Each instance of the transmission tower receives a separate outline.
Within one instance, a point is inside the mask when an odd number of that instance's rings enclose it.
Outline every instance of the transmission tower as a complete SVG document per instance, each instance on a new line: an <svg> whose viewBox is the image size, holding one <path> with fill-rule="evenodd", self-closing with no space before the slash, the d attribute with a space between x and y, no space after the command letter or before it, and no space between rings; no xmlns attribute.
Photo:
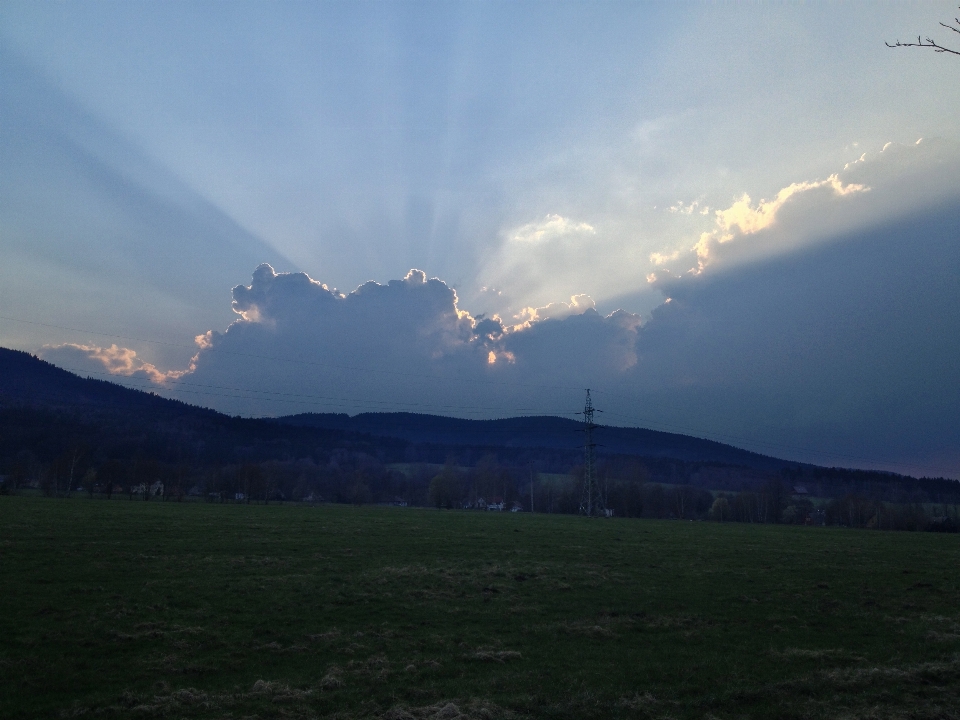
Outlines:
<svg viewBox="0 0 960 720"><path fill-rule="evenodd" d="M596 445L593 441L592 433L596 426L594 422L594 411L589 389L587 389L585 405L583 413L585 441L584 446L584 476L581 494L579 513L588 516L605 516L605 504L596 475L594 449Z"/></svg>

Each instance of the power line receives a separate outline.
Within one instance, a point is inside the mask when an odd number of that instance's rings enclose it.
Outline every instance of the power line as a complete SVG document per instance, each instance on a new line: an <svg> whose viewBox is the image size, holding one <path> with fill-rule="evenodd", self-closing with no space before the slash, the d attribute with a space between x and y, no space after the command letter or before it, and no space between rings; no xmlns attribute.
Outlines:
<svg viewBox="0 0 960 720"><path fill-rule="evenodd" d="M491 407L433 404L416 402L382 401L353 398L313 395L298 393L291 393L195 383L178 380L167 380L165 383L246 393L255 393L259 395L277 395L285 397L262 397L243 395L231 395L200 390L178 389L178 392L220 397L313 405L323 404L315 401L330 401L363 405L407 407L426 407L475 412L497 411L504 412L503 407ZM148 380L106 372L100 372L62 366L60 368L77 374L98 375L128 382L134 384L139 383L138 388L148 387L155 393L165 391L171 393L171 389L162 385L154 385ZM505 412L531 412L549 415L572 415L577 414L569 411L549 411L536 408L511 408ZM121 381L115 383L126 387Z"/></svg>
<svg viewBox="0 0 960 720"><path fill-rule="evenodd" d="M935 469L948 473L953 472L952 468L919 464L900 463L861 457L774 444L717 434L716 436L737 439L782 450L792 450L827 457L836 457L879 465L883 464L899 466L911 471L915 468ZM540 430L500 428L484 428L479 432L483 435L504 435L514 437L557 437L557 430ZM658 426L672 430L683 430L691 433L690 428L627 417L616 413L606 412L605 414L625 420L635 425L623 429L654 429ZM316 405L321 403L307 400L301 401L288 399L262 398L211 392L199 390L195 391L180 389L178 392L191 394L254 400L264 400L288 403L295 403ZM483 413L488 408L476 408L468 406L436 406L422 405L422 407L436 407L457 411L461 413ZM358 403L376 403L380 405L393 405L399 409L411 405L397 402L368 401L341 399L345 402ZM54 395L47 395L49 399L60 405L89 408L89 403L78 403L64 402ZM566 411L546 411L538 410L538 414L542 413L548 417L556 417L564 415L578 415L583 414ZM463 418L469 422L496 422L496 419L488 418L477 419ZM162 397L156 390L171 392L169 388L155 388L152 393ZM358 429L353 430L363 432L375 432L376 428ZM700 435L702 439L712 440L707 433ZM109 373L92 373L112 377L117 377ZM250 391L260 393L267 393L271 391ZM598 428L603 426L594 424L592 428ZM128 387L118 383L110 383L124 387ZM268 415L259 419L271 419ZM217 411L199 406L204 410ZM573 445L566 449L575 449ZM123 378L127 380L136 380L131 378ZM135 391L139 388L128 388ZM218 388L223 386L208 386ZM174 397L166 399L179 399ZM246 390L236 389L242 392ZM352 428L342 428L348 430Z"/></svg>
<svg viewBox="0 0 960 720"><path fill-rule="evenodd" d="M399 371L380 368L361 367L335 363L329 363L293 358L255 354L228 350L211 346L200 348L194 345L155 340L131 336L107 333L27 320L0 315L0 319L19 323L117 339L188 349L199 352L200 350L244 357L358 372L378 373L406 377L415 377L434 380L446 380L451 378L442 375ZM571 386L549 385L458 377L456 381L491 385L535 387L545 389L572 390L579 391L583 388Z"/></svg>
<svg viewBox="0 0 960 720"><path fill-rule="evenodd" d="M659 421L626 416L608 412L610 416L621 418L636 427L661 428L710 440L716 438L756 447L764 447L783 452L802 453L816 457L835 458L867 464L900 467L909 470L921 468L950 473L956 472L956 468L873 459L860 456L768 442L722 433L709 432ZM307 397L311 400L233 395L180 388L177 392L195 395L307 405L320 405L315 400L339 402L341 407L363 405L373 408L386 406L430 408L467 413L505 412L502 407L478 407L416 403L406 403L285 393L210 385L170 380L179 384L263 395ZM583 390L579 387L477 379L473 378L451 378L446 376L362 367L240 352L207 346L205 351L259 359L352 371L437 380L451 380L488 385L563 390ZM131 341L197 350L197 346L81 329L0 315L0 320ZM579 414L566 411L552 412L541 411L534 408L517 408L506 412L545 412L549 415L568 415ZM77 370L81 372L104 375L117 378L116 374ZM171 391L155 384L152 391ZM130 382L137 382L135 378L119 376ZM617 391L617 397L631 396ZM606 395L612 391L593 390Z"/></svg>
<svg viewBox="0 0 960 720"><path fill-rule="evenodd" d="M659 421L630 417L607 411L606 415L617 417L630 423L632 427L646 426L650 429L665 428L664 432L681 432L687 435L717 442L727 443L712 438L722 438L727 441L770 448L774 450L804 453L815 456L837 458L876 465L885 465L899 467L909 470L920 468L952 473L956 472L956 468L924 464L872 459L854 455L761 441L728 434L704 431ZM740 449L749 450L741 445Z"/></svg>

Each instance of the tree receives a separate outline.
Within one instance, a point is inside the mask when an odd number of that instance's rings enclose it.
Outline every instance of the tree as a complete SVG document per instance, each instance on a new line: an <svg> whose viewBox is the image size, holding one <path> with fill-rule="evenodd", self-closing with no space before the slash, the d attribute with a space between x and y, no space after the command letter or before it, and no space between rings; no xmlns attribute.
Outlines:
<svg viewBox="0 0 960 720"><path fill-rule="evenodd" d="M460 499L460 480L456 470L449 462L439 474L431 480L429 491L430 502L438 508L452 508L458 506Z"/></svg>
<svg viewBox="0 0 960 720"><path fill-rule="evenodd" d="M729 520L731 515L730 504L728 500L725 496L720 496L715 499L709 512L711 519L721 522Z"/></svg>
<svg viewBox="0 0 960 720"><path fill-rule="evenodd" d="M489 500L495 496L506 496L501 478L502 472L495 456L491 454L487 454L480 459L473 473L474 481L474 489L479 496ZM447 465L453 465L448 461Z"/></svg>
<svg viewBox="0 0 960 720"><path fill-rule="evenodd" d="M68 497L74 486L77 467L84 454L84 449L79 441L73 440L61 454L51 469L54 476L55 494L60 495L61 480L64 486L63 496Z"/></svg>
<svg viewBox="0 0 960 720"><path fill-rule="evenodd" d="M266 484L264 474L260 465L252 463L246 463L241 467L239 472L242 491L244 495L244 502L249 503L252 498L262 498L266 501Z"/></svg>
<svg viewBox="0 0 960 720"><path fill-rule="evenodd" d="M93 467L87 469L87 470L83 477L82 482L89 495L90 498L93 498L95 488L97 480L97 472Z"/></svg>
<svg viewBox="0 0 960 720"><path fill-rule="evenodd" d="M112 498L112 494L115 486L123 484L125 477L125 467L122 461L112 459L101 465L98 472L98 476L104 489L107 499Z"/></svg>
<svg viewBox="0 0 960 720"><path fill-rule="evenodd" d="M368 503L372 500L372 494L367 479L367 474L363 468L357 468L353 473L353 481L348 489L348 499L357 506Z"/></svg>
<svg viewBox="0 0 960 720"><path fill-rule="evenodd" d="M960 50L952 49L938 43L928 36L923 41L918 34L917 42L907 42L903 43L898 40L893 44L886 42L887 47L895 48L900 47L914 47L929 48L935 50L933 52L960 55ZM940 26L956 33L960 34L960 18L955 18L952 24L940 22Z"/></svg>
<svg viewBox="0 0 960 720"><path fill-rule="evenodd" d="M36 463L33 453L27 450L21 450L18 454L11 474L8 480L8 484L11 490L15 491L26 484Z"/></svg>
<svg viewBox="0 0 960 720"><path fill-rule="evenodd" d="M762 522L780 523L781 519L782 513L786 507L789 496L788 489L782 481L776 477L772 477L764 485L761 491L760 495L763 499L764 503L762 504L763 512Z"/></svg>

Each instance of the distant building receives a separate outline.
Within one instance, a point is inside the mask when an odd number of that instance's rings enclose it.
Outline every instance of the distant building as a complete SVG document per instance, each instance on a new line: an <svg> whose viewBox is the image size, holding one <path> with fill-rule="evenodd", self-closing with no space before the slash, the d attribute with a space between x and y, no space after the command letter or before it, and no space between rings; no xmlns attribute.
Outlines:
<svg viewBox="0 0 960 720"><path fill-rule="evenodd" d="M809 493L807 489L804 485L794 485L793 488L793 495L808 495Z"/></svg>

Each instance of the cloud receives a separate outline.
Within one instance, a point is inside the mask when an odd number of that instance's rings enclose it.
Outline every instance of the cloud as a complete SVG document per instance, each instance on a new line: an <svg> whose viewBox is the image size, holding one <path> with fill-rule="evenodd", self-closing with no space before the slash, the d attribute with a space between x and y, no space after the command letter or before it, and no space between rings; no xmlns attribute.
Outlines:
<svg viewBox="0 0 960 720"><path fill-rule="evenodd" d="M45 346L39 354L43 359L74 371L80 374L89 373L101 375L105 372L109 374L126 378L141 379L160 385L181 377L191 370L163 372L157 369L153 364L143 361L133 349L119 347L115 344L105 347L69 343L55 346Z"/></svg>
<svg viewBox="0 0 960 720"><path fill-rule="evenodd" d="M836 173L824 180L794 183L780 190L773 200L763 200L755 207L751 206L750 197L745 194L729 208L716 211L717 223L722 231L730 233L736 228L743 234L752 234L768 227L775 222L777 213L793 196L822 188L829 188L835 196L840 197L869 190L868 186L857 184L843 184Z"/></svg>
<svg viewBox="0 0 960 720"><path fill-rule="evenodd" d="M477 270L477 284L484 287L495 287L498 291L495 296L481 291L472 295L471 300L481 306L484 311L510 317L522 314L533 308L543 308L558 298L591 291L598 286L598 275L604 272L604 260L612 251L611 237L593 225L558 214L547 214L537 221L500 231L500 247L486 255Z"/></svg>
<svg viewBox="0 0 960 720"><path fill-rule="evenodd" d="M611 388L618 385L631 384L638 360L637 351L637 339L641 324L640 316L620 310L603 317L594 309L590 308L582 312L555 319L538 320L504 336L504 347L514 354L516 369L513 377L532 383L578 388L593 387ZM576 390L572 396L572 407L583 403ZM541 389L540 393L545 399L556 391Z"/></svg>
<svg viewBox="0 0 960 720"><path fill-rule="evenodd" d="M249 284L234 287L232 308L237 318L225 331L209 331L197 336L197 352L187 369L164 372L140 360L132 349L70 345L44 349L44 357L65 367L151 381L156 390L195 403L199 393L204 403L230 413L277 415L308 411L407 410L477 416L570 412L582 402L582 389L628 371L636 364L635 346L640 317L620 311L605 317L596 312L588 295L575 295L567 302L526 309L522 321L508 326L497 316L474 315L460 307L455 289L419 270L412 270L402 279L384 283L370 282L343 294L301 273L277 273L270 265L258 266Z"/></svg>
<svg viewBox="0 0 960 720"><path fill-rule="evenodd" d="M823 179L794 182L782 188L771 198L754 202L746 192L728 206L713 211L711 225L700 232L696 241L685 249L654 252L649 255L655 280L673 277L683 273L701 273L708 265L730 266L788 252L907 213L942 200L960 181L960 144L943 140L917 142L907 145L887 143L880 152L866 153ZM688 205L679 202L670 212L690 215L697 206L695 202Z"/></svg>
<svg viewBox="0 0 960 720"><path fill-rule="evenodd" d="M844 184L836 173L823 180L793 183L780 190L772 200L762 200L753 206L750 196L745 193L728 208L715 211L716 221L716 230L703 233L694 248L701 268L709 261L712 250L716 245L729 242L743 236L755 234L774 225L781 210L788 203L796 200L799 195L825 189L833 197L840 198L857 193L867 192L870 188L866 185L850 183Z"/></svg>
<svg viewBox="0 0 960 720"><path fill-rule="evenodd" d="M688 204L684 204L682 201L678 201L677 203L667 208L667 211L674 214L691 215L695 212L700 215L708 215L710 212L710 207L705 205L701 207L700 201L694 201Z"/></svg>
<svg viewBox="0 0 960 720"><path fill-rule="evenodd" d="M655 266L661 266L676 260L681 256L682 252L681 250L676 250L668 254L667 253L655 252L651 254L649 258L651 263Z"/></svg>
<svg viewBox="0 0 960 720"><path fill-rule="evenodd" d="M595 228L584 222L576 222L556 214L548 214L542 221L525 224L516 230L511 236L512 242L533 243L547 242L559 238L574 235L588 234L592 235L596 233Z"/></svg>
<svg viewBox="0 0 960 720"><path fill-rule="evenodd" d="M371 280L345 296L302 273L276 273L271 266L263 264L254 272L251 285L234 287L232 308L241 317L223 333L214 332L205 336L198 362L200 369L211 351L230 348L239 343L275 347L278 340L303 348L315 347L355 356L388 355L391 360L437 358L462 352L471 353L480 341L476 332L477 320L458 308L456 292L437 278L429 279L421 270L412 270L401 280L393 280L383 286Z"/></svg>
<svg viewBox="0 0 960 720"><path fill-rule="evenodd" d="M521 226L507 225L500 233L500 246L484 254L476 273L476 286L496 287L502 295L466 292L472 307L509 318L530 307L540 307L575 293L587 293L606 311L622 304L634 311L647 312L661 302L656 286L674 276L703 272L706 267L727 268L794 251L908 213L937 202L960 183L960 153L957 142L929 139L919 142L868 145L848 150L817 177L782 173L769 168L758 174L786 180L775 184L768 179L755 187L735 186L732 173L721 167L715 177L705 174L699 188L690 187L684 200L665 202L665 193L683 193L685 189L652 187L649 179L608 188L606 204L565 202L569 210ZM594 232L573 233L587 216ZM652 274L655 281L647 285L643 279Z"/></svg>
<svg viewBox="0 0 960 720"><path fill-rule="evenodd" d="M460 412L469 415L499 407L544 412L555 409L549 397L527 386L530 378L566 383L574 390L582 385L581 368L626 368L636 361L631 350L640 318L622 313L601 317L593 308L593 301L585 295L573 296L569 302L527 309L521 321L507 326L498 316L474 315L460 307L455 289L419 270L412 270L402 279L381 284L371 281L343 294L301 273L277 273L270 265L260 265L248 285L234 287L232 308L238 317L224 332L212 331L197 336L198 349L190 370L177 380L181 384L252 389L241 397L210 397L211 404L229 412L275 414L311 410L359 411L380 409ZM580 344L576 326L594 339ZM569 402L577 403L575 390Z"/></svg>
<svg viewBox="0 0 960 720"><path fill-rule="evenodd" d="M823 242L762 260L672 280L661 287L671 300L656 310L637 335L638 373L622 386L649 418L669 426L693 428L742 445L757 440L752 449L829 465L870 466L928 474L960 474L960 342L960 285L955 281L960 274L960 224L955 213L957 198L917 212L837 235Z"/></svg>
<svg viewBox="0 0 960 720"><path fill-rule="evenodd" d="M595 308L595 302L586 294L571 296L569 303L561 302L550 303L542 307L526 307L513 317L519 323L511 328L516 331L530 326L536 322L551 319L561 319L571 315L580 314Z"/></svg>

